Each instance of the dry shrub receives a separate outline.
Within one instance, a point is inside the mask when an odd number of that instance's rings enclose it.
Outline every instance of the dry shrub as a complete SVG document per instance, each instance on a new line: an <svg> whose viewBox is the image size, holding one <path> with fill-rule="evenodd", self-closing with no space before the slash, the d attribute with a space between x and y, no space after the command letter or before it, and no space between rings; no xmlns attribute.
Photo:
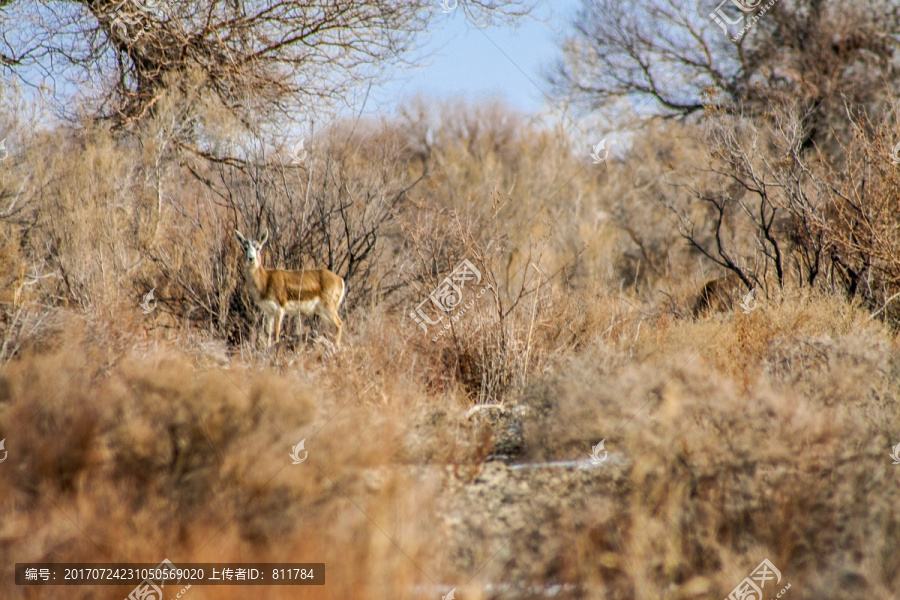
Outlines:
<svg viewBox="0 0 900 600"><path fill-rule="evenodd" d="M454 265L475 243L489 251L498 289L508 303L520 293L521 279L533 277L533 265L568 286L591 289L597 272L609 277L613 237L608 234L597 180L574 162L564 133L548 132L502 105L434 104L422 118L409 114L385 121L337 122L315 134L303 165L289 165L288 150L208 108L213 122L200 160L177 143L183 108L195 100L189 85L179 95L172 91L162 97L153 118L127 134L91 125L72 130L62 125L22 140L15 170L4 170L0 184L22 197L15 214L0 217L5 242L1 276L13 287L26 285L20 298L30 306L67 306L103 319L115 319L118 332L201 344L224 339L229 346L254 345L258 313L245 291L231 230L238 227L250 236L267 227L272 235L263 263L270 268L328 267L348 280L347 312L385 302L393 306L411 301L420 286ZM144 316L137 305L152 288L159 303L152 315ZM432 243L423 256L418 232L423 232ZM461 233L452 223L458 217L469 232ZM482 220L493 220L491 227L471 227ZM425 154L413 150L421 143L430 147Z"/></svg>
<svg viewBox="0 0 900 600"><path fill-rule="evenodd" d="M545 128L496 105L437 104L385 122L339 123L317 135L304 167L288 167L277 144L254 138L223 119L210 137L203 162L173 146L166 122L180 127L177 97L161 98L157 119L126 135L95 128L37 133L19 142L12 169L0 170L0 195L23 194L15 214L0 214L0 432L10 456L0 467L0 552L9 596L11 564L28 561L324 561L334 597L416 597L484 568L458 596L491 596L490 584L575 585L572 597L687 598L726 593L767 555L793 583L796 598L846 596L864 589L876 597L897 595L890 559L897 554L896 489L884 467L898 415L896 341L869 313L823 289L772 288L749 316L736 307L697 322L681 319L712 268L683 243L665 205L682 207L704 236L716 217L681 193L690 178L677 170L698 148L691 125L657 125L634 139L631 158L591 169L564 132ZM246 295L230 230L238 226L250 234L268 226L273 240L267 267L327 266L348 277L347 344L336 354L304 339L261 353L253 340L259 312ZM436 342L407 315L465 258L483 275L463 300L491 286ZM551 467L513 469L498 460L582 459L604 437L612 459L603 469ZM191 597L246 598L246 589L193 587ZM842 252L871 251L874 238L835 236ZM262 598L313 597L322 590L264 588ZM885 202L872 205L878 236L893 236ZM733 240L746 258L755 252L753 232L735 229ZM246 165L217 154L232 133ZM305 438L309 459L291 466L289 449ZM137 303L154 287L159 306L145 316ZM67 588L76 599L98 597L95 588ZM893 263L879 254L877 267L886 282ZM56 594L55 588L28 588L33 597ZM124 598L129 589L103 589Z"/></svg>
<svg viewBox="0 0 900 600"><path fill-rule="evenodd" d="M24 561L88 562L107 561L157 562L166 556L175 563L230 560L326 562L330 589L341 595L374 594L418 577L416 567L389 541L393 539L424 565L429 556L427 499L437 494L433 475L389 468L403 453L405 424L397 415L415 404L413 389L399 383L398 372L409 378L408 366L380 363L380 376L347 378L344 368L358 373L363 356L347 355L348 365L277 372L264 366L201 367L172 347L113 358L93 339L98 332L68 328L57 332L57 344L24 353L0 372L0 429L11 457L0 474L2 489L2 551L6 565ZM289 449L305 437L309 458L301 466L290 465ZM266 588L267 597L315 597L316 591ZM230 591L197 590L197 597L229 597ZM94 597L91 587L71 588L75 598ZM109 589L124 597L129 590Z"/></svg>
<svg viewBox="0 0 900 600"><path fill-rule="evenodd" d="M887 474L892 436L900 428L895 391L900 381L900 365L884 326L832 299L816 297L763 306L749 316L738 312L719 321L680 322L661 339L645 343L658 351L612 374L596 368L590 351L527 394L526 401L543 416L526 430L527 451L533 456L582 457L603 437L614 461L609 466L626 477L625 485L605 489L615 497L615 520L588 512L573 516L588 523L576 533L570 563L580 565L574 578L639 598L656 598L664 590L713 589L726 593L767 556L795 587L797 597L844 597L848 594L890 595L897 585L896 574L883 560L900 546L894 510L898 486ZM612 552L600 565L581 556L586 547L592 557ZM520 561L551 559L538 550Z"/></svg>

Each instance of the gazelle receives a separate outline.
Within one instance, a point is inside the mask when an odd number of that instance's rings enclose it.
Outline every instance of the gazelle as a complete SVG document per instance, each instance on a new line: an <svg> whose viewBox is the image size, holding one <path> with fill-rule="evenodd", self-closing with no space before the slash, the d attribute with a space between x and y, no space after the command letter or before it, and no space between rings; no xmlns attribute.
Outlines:
<svg viewBox="0 0 900 600"><path fill-rule="evenodd" d="M300 315L307 316L317 314L331 322L335 328L334 345L339 346L343 323L337 311L344 298L346 287L343 278L327 269L297 270L267 270L260 263L260 253L268 238L268 230L264 231L258 240L246 238L236 229L233 234L245 253L244 273L254 301L267 317L268 346L271 347L273 328L275 332L275 343L279 340L281 324L285 314L298 315L298 332Z"/></svg>
<svg viewBox="0 0 900 600"><path fill-rule="evenodd" d="M734 303L734 297L741 284L739 277L732 272L727 275L708 281L697 296L692 309L692 316L696 318L718 312L726 312L732 310Z"/></svg>

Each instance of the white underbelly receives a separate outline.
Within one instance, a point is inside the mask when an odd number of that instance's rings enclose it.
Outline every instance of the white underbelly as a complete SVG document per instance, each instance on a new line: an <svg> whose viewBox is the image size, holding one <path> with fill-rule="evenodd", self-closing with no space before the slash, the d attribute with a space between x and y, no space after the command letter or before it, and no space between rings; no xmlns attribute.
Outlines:
<svg viewBox="0 0 900 600"><path fill-rule="evenodd" d="M293 315L301 314L305 316L310 316L314 314L319 304L319 298L306 301L288 301L282 309L274 300L260 300L258 303L260 309L266 314L270 316L277 316L281 309L286 313Z"/></svg>
<svg viewBox="0 0 900 600"><path fill-rule="evenodd" d="M301 314L305 316L309 316L314 314L319 303L319 299L315 299L307 301L288 301L285 306L285 311L290 314Z"/></svg>

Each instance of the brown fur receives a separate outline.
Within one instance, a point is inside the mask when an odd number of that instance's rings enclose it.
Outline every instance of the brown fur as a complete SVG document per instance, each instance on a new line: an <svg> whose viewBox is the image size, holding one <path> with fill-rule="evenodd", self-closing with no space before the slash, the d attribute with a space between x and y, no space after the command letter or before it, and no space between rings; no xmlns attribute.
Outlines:
<svg viewBox="0 0 900 600"><path fill-rule="evenodd" d="M329 270L323 269L290 271L286 270L267 270L261 268L254 271L251 275L254 285L251 291L254 295L254 300L265 298L274 301L282 306L292 300L309 301L317 297L324 298L329 291L336 305L342 300L341 293L345 283L342 278Z"/></svg>
<svg viewBox="0 0 900 600"><path fill-rule="evenodd" d="M292 270L266 270L261 263L261 250L268 238L268 233L264 232L260 242L245 239L237 230L235 236L246 252L248 244L253 244L256 251L256 259L252 264L249 260L244 263L244 270L254 302L265 311L268 321L268 333L270 346L273 327L275 331L275 343L279 341L282 318L288 313L288 302L314 303L318 299L318 304L310 311L301 308L298 314L298 325L300 315L310 316L315 313L329 320L335 328L334 339L335 346L339 346L343 324L337 312L340 305L343 300L346 288L343 278L326 269ZM266 303L275 303L278 314L272 315Z"/></svg>
<svg viewBox="0 0 900 600"><path fill-rule="evenodd" d="M695 318L717 312L728 312L734 307L734 294L740 284L740 280L734 273L707 282L697 297L693 306L692 313Z"/></svg>

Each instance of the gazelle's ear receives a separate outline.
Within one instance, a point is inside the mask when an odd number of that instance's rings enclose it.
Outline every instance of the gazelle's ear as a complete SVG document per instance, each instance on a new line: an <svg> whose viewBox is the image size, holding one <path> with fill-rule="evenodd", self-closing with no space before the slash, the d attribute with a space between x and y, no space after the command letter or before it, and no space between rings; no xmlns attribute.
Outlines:
<svg viewBox="0 0 900 600"><path fill-rule="evenodd" d="M235 238L241 245L245 245L246 241L245 237L238 231L234 229L234 234Z"/></svg>
<svg viewBox="0 0 900 600"><path fill-rule="evenodd" d="M268 238L268 229L265 229L262 234L258 242L260 249L267 242Z"/></svg>

